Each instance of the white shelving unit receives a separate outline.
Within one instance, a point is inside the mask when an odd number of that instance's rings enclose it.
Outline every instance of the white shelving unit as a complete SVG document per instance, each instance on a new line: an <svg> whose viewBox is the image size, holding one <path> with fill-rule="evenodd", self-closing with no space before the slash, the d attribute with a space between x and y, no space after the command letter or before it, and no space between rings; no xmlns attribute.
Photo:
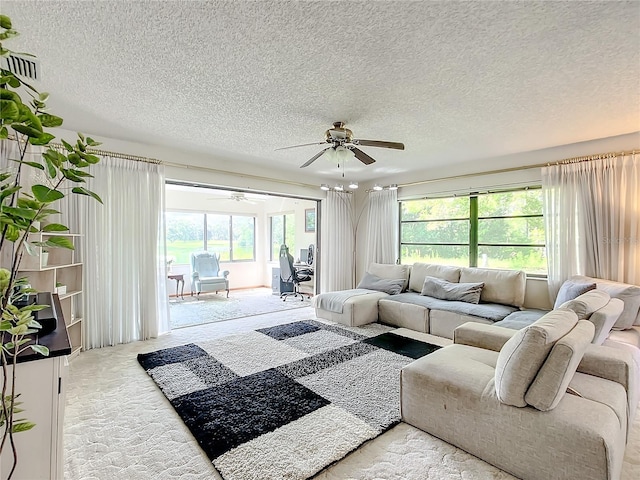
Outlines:
<svg viewBox="0 0 640 480"><path fill-rule="evenodd" d="M59 295L62 311L72 348L70 359L76 356L83 348L83 329L82 306L83 284L83 264L77 261L75 250L47 247L48 257L46 264L43 263L43 247L37 247L37 256L24 254L20 270L20 277L28 277L31 287L39 291L56 292L56 285L60 283L66 286L66 292ZM68 238L76 246L81 234L49 233L43 233L30 234L30 242L41 241L46 241L47 237L55 236Z"/></svg>

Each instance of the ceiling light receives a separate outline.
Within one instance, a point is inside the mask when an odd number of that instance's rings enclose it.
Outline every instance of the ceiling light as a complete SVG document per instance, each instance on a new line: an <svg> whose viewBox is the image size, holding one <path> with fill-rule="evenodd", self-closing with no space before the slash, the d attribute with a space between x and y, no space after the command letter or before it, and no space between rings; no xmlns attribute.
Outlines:
<svg viewBox="0 0 640 480"><path fill-rule="evenodd" d="M398 185L396 184L392 184L388 186L389 190L396 190L398 189Z"/></svg>
<svg viewBox="0 0 640 480"><path fill-rule="evenodd" d="M344 186L341 184L339 184L334 187L335 192L336 191L344 191Z"/></svg>
<svg viewBox="0 0 640 480"><path fill-rule="evenodd" d="M383 187L381 185L377 184L375 184L373 188L373 190L378 191L383 190Z"/></svg>
<svg viewBox="0 0 640 480"><path fill-rule="evenodd" d="M326 191L330 190L330 187L326 184L321 184L320 189Z"/></svg>
<svg viewBox="0 0 640 480"><path fill-rule="evenodd" d="M349 188L352 189L357 189L358 187L358 182L350 182L349 184Z"/></svg>

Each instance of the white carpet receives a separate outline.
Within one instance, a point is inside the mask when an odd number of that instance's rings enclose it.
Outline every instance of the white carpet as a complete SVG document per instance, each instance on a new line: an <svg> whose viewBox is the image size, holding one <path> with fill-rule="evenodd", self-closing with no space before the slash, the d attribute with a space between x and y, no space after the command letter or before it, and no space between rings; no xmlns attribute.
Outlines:
<svg viewBox="0 0 640 480"><path fill-rule="evenodd" d="M312 308L292 310L181 329L159 339L84 352L71 363L67 385L67 406L65 420L65 478L71 480L220 479L219 475L203 453L179 417L154 383L137 362L136 354L197 341L203 341L268 326L315 318ZM361 479L365 480L382 479L430 480L447 479L473 480L488 479L509 479L513 477L456 448L406 424L400 424L357 450L315 477L326 480ZM631 433L623 467L622 480L640 479L640 414Z"/></svg>

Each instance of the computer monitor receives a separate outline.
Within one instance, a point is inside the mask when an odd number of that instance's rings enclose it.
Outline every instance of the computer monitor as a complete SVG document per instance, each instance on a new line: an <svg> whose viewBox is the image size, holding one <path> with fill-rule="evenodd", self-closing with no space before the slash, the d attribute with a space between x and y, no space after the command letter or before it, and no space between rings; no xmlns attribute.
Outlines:
<svg viewBox="0 0 640 480"><path fill-rule="evenodd" d="M307 263L308 255L308 249L300 249L300 253L299 260L301 263Z"/></svg>

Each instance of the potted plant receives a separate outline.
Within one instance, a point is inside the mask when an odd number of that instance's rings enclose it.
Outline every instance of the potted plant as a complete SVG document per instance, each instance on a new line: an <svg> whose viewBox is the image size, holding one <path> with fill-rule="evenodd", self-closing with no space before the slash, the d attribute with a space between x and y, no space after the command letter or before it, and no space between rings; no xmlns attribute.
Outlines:
<svg viewBox="0 0 640 480"><path fill-rule="evenodd" d="M38 249L51 247L73 249L73 244L65 236L56 236L55 233L69 231L65 225L45 222L50 216L59 213L55 208L55 203L70 193L90 196L101 202L98 195L80 186L91 174L86 170L100 159L87 150L100 144L80 133L74 144L61 140L63 148L58 148L51 144L55 137L45 129L62 125L63 119L48 112L46 103L49 95L40 92L9 70L0 69L0 142L14 141L18 153L9 159L16 168L0 172L0 285L0 361L2 365L2 392L0 404L0 427L2 431L0 454L6 447L12 450L13 465L8 478L13 476L19 458L14 441L14 434L31 429L35 426L25 418L26 412L17 417L20 393L16 391L16 368L18 354L29 349L46 357L49 353L46 347L34 343L34 338L41 326L33 317L33 313L46 307L22 302L26 294L36 292L29 286L27 278L19 278L20 265L25 254L35 255ZM4 43L17 35L8 16L0 14L0 56L7 57L12 53ZM47 180L25 189L23 176L32 169L42 170ZM28 150L33 147L42 148L42 158L38 161L25 160ZM46 241L33 233L47 232ZM30 98L26 103L22 100L27 94Z"/></svg>
<svg viewBox="0 0 640 480"><path fill-rule="evenodd" d="M59 294L57 295L62 295L66 294L67 289L66 285L63 284L59 282L56 282L56 289L55 293Z"/></svg>

